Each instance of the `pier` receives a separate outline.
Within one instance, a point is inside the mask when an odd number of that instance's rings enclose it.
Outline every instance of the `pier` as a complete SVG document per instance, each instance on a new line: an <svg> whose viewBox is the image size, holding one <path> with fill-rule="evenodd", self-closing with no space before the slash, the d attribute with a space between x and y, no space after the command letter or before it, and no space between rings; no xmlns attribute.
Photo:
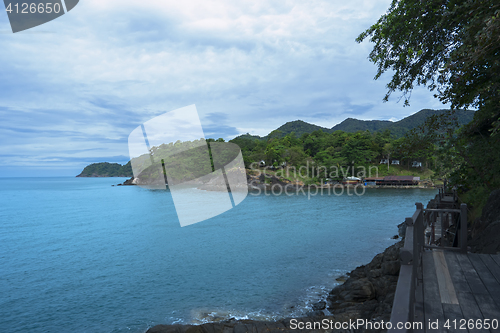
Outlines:
<svg viewBox="0 0 500 333"><path fill-rule="evenodd" d="M473 333L500 332L500 255L478 254L468 252L467 243L467 207L465 203L460 204L455 191L447 192L442 188L436 196L434 207L424 208L421 203L416 203L416 211L412 217L405 220L406 233L404 246L401 250L401 267L391 315L391 333L400 332L410 333L415 332L468 332Z"/></svg>

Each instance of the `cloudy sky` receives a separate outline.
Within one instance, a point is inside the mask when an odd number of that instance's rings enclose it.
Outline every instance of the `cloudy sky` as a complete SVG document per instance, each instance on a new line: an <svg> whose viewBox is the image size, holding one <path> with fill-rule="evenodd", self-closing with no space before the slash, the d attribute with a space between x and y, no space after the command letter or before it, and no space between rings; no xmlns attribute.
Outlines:
<svg viewBox="0 0 500 333"><path fill-rule="evenodd" d="M349 117L361 119L398 120L425 108L444 108L425 88L416 89L413 93L410 107L404 107L396 95L387 103L382 103L388 76L374 82L376 67L366 59L371 47L369 41L358 45L354 40L358 34L375 22L388 8L391 0L334 0L316 1L290 0L214 1L208 0L180 1L82 0L72 11L53 21L13 35L5 10L0 12L0 177L25 176L75 176L86 164L105 161L124 163L128 161L127 137L134 128L152 118L166 112L192 104L196 105L206 137L230 139L246 132L263 136L286 122L299 119L329 128Z"/></svg>

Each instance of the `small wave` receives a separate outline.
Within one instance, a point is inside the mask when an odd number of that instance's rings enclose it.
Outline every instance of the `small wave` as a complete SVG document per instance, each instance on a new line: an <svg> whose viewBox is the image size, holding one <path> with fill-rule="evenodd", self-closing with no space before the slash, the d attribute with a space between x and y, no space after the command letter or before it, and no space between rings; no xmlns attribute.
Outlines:
<svg viewBox="0 0 500 333"><path fill-rule="evenodd" d="M325 301L330 291L334 288L342 283L336 279L346 275L347 271L343 270L335 270L328 274L326 281L320 285L311 286L303 290L297 300L283 304L280 311L274 312L270 312L262 309L257 311L245 311L233 309L215 309L205 308L193 309L191 312L191 318L189 322L178 320L176 323L190 324L199 325L212 322L218 322L230 320L247 320L270 321L275 321L283 318L298 317L304 316L311 311L314 304L321 301Z"/></svg>
<svg viewBox="0 0 500 333"><path fill-rule="evenodd" d="M190 324L194 324L197 325L212 322L218 322L230 320L249 320L270 321L275 320L279 318L279 313L267 313L262 310L256 311L248 312L237 310L215 309L195 309L191 311L191 320Z"/></svg>

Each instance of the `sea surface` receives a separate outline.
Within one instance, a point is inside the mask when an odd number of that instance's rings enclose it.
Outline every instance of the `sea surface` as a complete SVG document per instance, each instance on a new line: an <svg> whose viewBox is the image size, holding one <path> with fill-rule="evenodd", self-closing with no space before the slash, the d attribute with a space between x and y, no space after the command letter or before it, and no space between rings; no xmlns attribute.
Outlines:
<svg viewBox="0 0 500 333"><path fill-rule="evenodd" d="M396 241L391 239L397 232L396 225L414 213L416 201L426 204L437 192L433 189L371 189L360 195L281 195L250 194L241 204L223 214L202 222L181 228L169 191L143 189L135 186L111 186L123 182L125 178L0 178L0 331L5 332L144 332L151 326L162 323L196 323L231 318L273 319L304 314L336 285L336 278L360 265L368 263L374 256Z"/></svg>

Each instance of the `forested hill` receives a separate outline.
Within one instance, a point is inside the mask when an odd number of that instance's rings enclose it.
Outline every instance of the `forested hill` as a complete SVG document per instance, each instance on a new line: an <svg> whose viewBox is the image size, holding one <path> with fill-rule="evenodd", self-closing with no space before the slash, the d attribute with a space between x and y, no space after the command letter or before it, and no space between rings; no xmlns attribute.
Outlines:
<svg viewBox="0 0 500 333"><path fill-rule="evenodd" d="M132 177L133 175L130 160L127 164L123 165L116 163L110 163L106 162L98 163L94 163L87 166L84 169L77 177Z"/></svg>
<svg viewBox="0 0 500 333"><path fill-rule="evenodd" d="M447 110L433 110L425 109L416 113L397 122L385 121L366 121L349 118L330 129L312 124L299 120L288 122L272 132L264 138L248 134L242 135L231 140L231 142L238 144L243 150L247 150L244 156L248 162L264 159L268 156L264 153L266 144L269 138L283 139L287 134L294 132L297 139L302 137L303 134L310 134L319 130L326 134L332 134L337 131L348 133L354 133L361 131L368 135L384 135L384 140L388 142L404 136L407 131L420 125L431 115L437 115L442 113ZM117 163L105 163L95 163L86 167L78 177L132 177L133 173L131 167L130 162L123 166ZM460 125L468 123L473 119L474 111L457 111L455 114ZM382 156L382 147L376 152L375 156ZM312 154L314 150L309 149L310 157L315 157L317 152ZM308 151L309 148L301 146L299 150ZM391 133L382 133L388 129ZM354 159L350 157L346 160L352 161ZM366 133L367 130L372 134ZM337 158L344 157L343 155Z"/></svg>
<svg viewBox="0 0 500 333"><path fill-rule="evenodd" d="M371 132L383 131L387 129L391 130L391 134L397 137L401 137L408 131L424 123L424 122L429 116L443 113L448 110L438 110L424 109L416 113L396 122L386 121L380 121L374 120L370 121L360 120L349 118L337 125L332 127L331 131L340 130L347 132L355 132L361 130L368 130ZM475 111L465 110L457 110L455 114L458 119L459 124L462 125L469 123L472 119Z"/></svg>
<svg viewBox="0 0 500 333"><path fill-rule="evenodd" d="M352 118L348 118L341 123L334 126L330 131L342 130L343 131L353 133L361 130L362 131L369 130L370 132L374 132L383 131L388 128L395 124L394 122L386 120L360 120Z"/></svg>
<svg viewBox="0 0 500 333"><path fill-rule="evenodd" d="M317 130L322 130L323 132L330 133L331 130L327 128L312 124L305 122L301 120L294 121L288 122L281 126L276 130L270 133L267 137L275 135L282 137L293 132L298 136L299 136L305 133L311 133Z"/></svg>
<svg viewBox="0 0 500 333"><path fill-rule="evenodd" d="M345 119L344 121L334 126L330 129L299 120L288 122L264 137L247 134L242 135L236 138L255 139L266 139L272 136L281 138L293 131L298 138L305 133L311 133L319 129L326 133L330 133L339 130L350 133L354 133L358 131L382 132L388 128L392 135L398 138L403 136L408 131L422 124L429 116L440 114L448 110L438 110L424 109L416 113L396 122L385 120L361 120L350 118ZM464 110L457 110L455 114L458 118L459 124L463 125L468 123L473 119L474 111Z"/></svg>

